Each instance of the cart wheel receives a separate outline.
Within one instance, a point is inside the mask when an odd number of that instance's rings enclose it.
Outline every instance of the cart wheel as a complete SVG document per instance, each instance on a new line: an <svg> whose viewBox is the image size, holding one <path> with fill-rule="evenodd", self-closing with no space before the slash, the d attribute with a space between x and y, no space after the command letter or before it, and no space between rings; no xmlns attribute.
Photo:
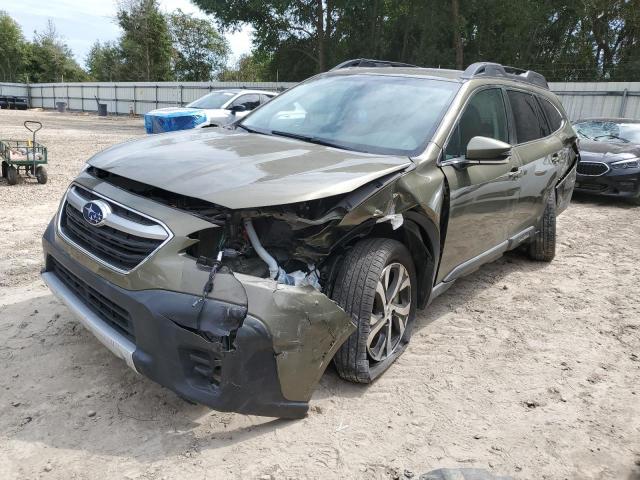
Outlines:
<svg viewBox="0 0 640 480"><path fill-rule="evenodd" d="M39 184L46 184L48 178L46 169L42 166L40 166L36 168L35 173L36 178Z"/></svg>
<svg viewBox="0 0 640 480"><path fill-rule="evenodd" d="M6 175L7 181L9 185L14 185L18 183L18 174L17 169L13 166L9 166L7 169L7 173Z"/></svg>

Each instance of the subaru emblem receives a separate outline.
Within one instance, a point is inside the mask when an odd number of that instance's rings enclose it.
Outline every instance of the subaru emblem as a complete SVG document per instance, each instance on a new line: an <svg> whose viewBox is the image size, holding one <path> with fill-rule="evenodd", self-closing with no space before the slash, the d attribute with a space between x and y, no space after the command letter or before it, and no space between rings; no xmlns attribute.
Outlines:
<svg viewBox="0 0 640 480"><path fill-rule="evenodd" d="M97 227L104 225L108 216L112 212L109 206L106 202L99 200L95 200L86 203L83 207L82 211L83 217L87 223Z"/></svg>

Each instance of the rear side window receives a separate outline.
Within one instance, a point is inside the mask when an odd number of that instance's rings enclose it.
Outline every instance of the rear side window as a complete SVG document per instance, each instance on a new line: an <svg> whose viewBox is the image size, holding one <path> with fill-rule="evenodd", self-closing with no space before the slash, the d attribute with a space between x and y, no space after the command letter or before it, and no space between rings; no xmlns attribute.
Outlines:
<svg viewBox="0 0 640 480"><path fill-rule="evenodd" d="M558 110L551 102L544 98L538 97L539 102L546 115L552 133L559 129L562 123L562 116Z"/></svg>
<svg viewBox="0 0 640 480"><path fill-rule="evenodd" d="M507 142L509 140L505 106L501 89L485 89L475 94L468 103L456 127L453 131L445 152L445 159L457 158L466 154L466 148L472 137L479 136L487 137Z"/></svg>
<svg viewBox="0 0 640 480"><path fill-rule="evenodd" d="M547 133L547 124L539 118L538 108L534 97L530 94L522 92L509 90L507 93L514 117L515 127L517 139L517 143L524 143L544 137Z"/></svg>

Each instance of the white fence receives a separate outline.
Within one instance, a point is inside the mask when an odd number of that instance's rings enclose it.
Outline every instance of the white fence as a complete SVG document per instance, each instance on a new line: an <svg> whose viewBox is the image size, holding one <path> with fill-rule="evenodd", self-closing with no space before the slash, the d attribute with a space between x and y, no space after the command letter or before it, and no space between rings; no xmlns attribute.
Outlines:
<svg viewBox="0 0 640 480"><path fill-rule="evenodd" d="M57 102L65 102L70 110L89 111L97 111L97 102L107 104L108 113L128 114L131 110L136 114L143 114L153 109L174 106L183 106L199 98L213 90L225 88L239 88L280 91L290 87L296 83L240 82L164 82L160 83L138 82L120 82L116 83L77 83L33 84L29 85L30 95L30 103L32 107L55 108Z"/></svg>
<svg viewBox="0 0 640 480"><path fill-rule="evenodd" d="M640 82L568 82L566 83L550 83L550 89L558 95L571 120L593 117L619 117L640 119Z"/></svg>
<svg viewBox="0 0 640 480"><path fill-rule="evenodd" d="M128 82L116 83L76 83L32 84L28 85L0 83L0 96L5 95L29 97L30 107L55 108L56 102L65 102L69 109L80 111L97 111L96 96L100 103L106 103L109 113L129 114L131 108L135 114L143 114L153 109L171 106L182 106L215 89L228 88L244 88L280 91L296 84L291 82L167 82L158 83ZM550 83L551 90L558 94L571 120L590 117L626 117L640 119L640 82L572 82L570 83Z"/></svg>
<svg viewBox="0 0 640 480"><path fill-rule="evenodd" d="M29 86L24 84L12 83L0 83L0 96L10 96L29 97Z"/></svg>

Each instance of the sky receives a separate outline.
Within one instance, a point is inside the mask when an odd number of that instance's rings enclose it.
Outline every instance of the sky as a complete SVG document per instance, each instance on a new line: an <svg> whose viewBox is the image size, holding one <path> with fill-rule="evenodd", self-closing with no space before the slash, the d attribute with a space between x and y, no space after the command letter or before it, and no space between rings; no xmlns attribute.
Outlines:
<svg viewBox="0 0 640 480"><path fill-rule="evenodd" d="M106 41L115 40L120 36L120 31L115 21L117 6L117 0L1 0L0 10L4 10L19 23L27 39L32 39L34 30L42 31L46 30L47 20L51 19L67 45L72 49L79 64L84 66L87 53L95 40ZM251 50L251 27L245 26L239 32L225 34L231 48L229 63L233 64L239 56ZM170 12L178 8L187 13L192 13L203 19L207 16L188 0L158 0L163 12Z"/></svg>

